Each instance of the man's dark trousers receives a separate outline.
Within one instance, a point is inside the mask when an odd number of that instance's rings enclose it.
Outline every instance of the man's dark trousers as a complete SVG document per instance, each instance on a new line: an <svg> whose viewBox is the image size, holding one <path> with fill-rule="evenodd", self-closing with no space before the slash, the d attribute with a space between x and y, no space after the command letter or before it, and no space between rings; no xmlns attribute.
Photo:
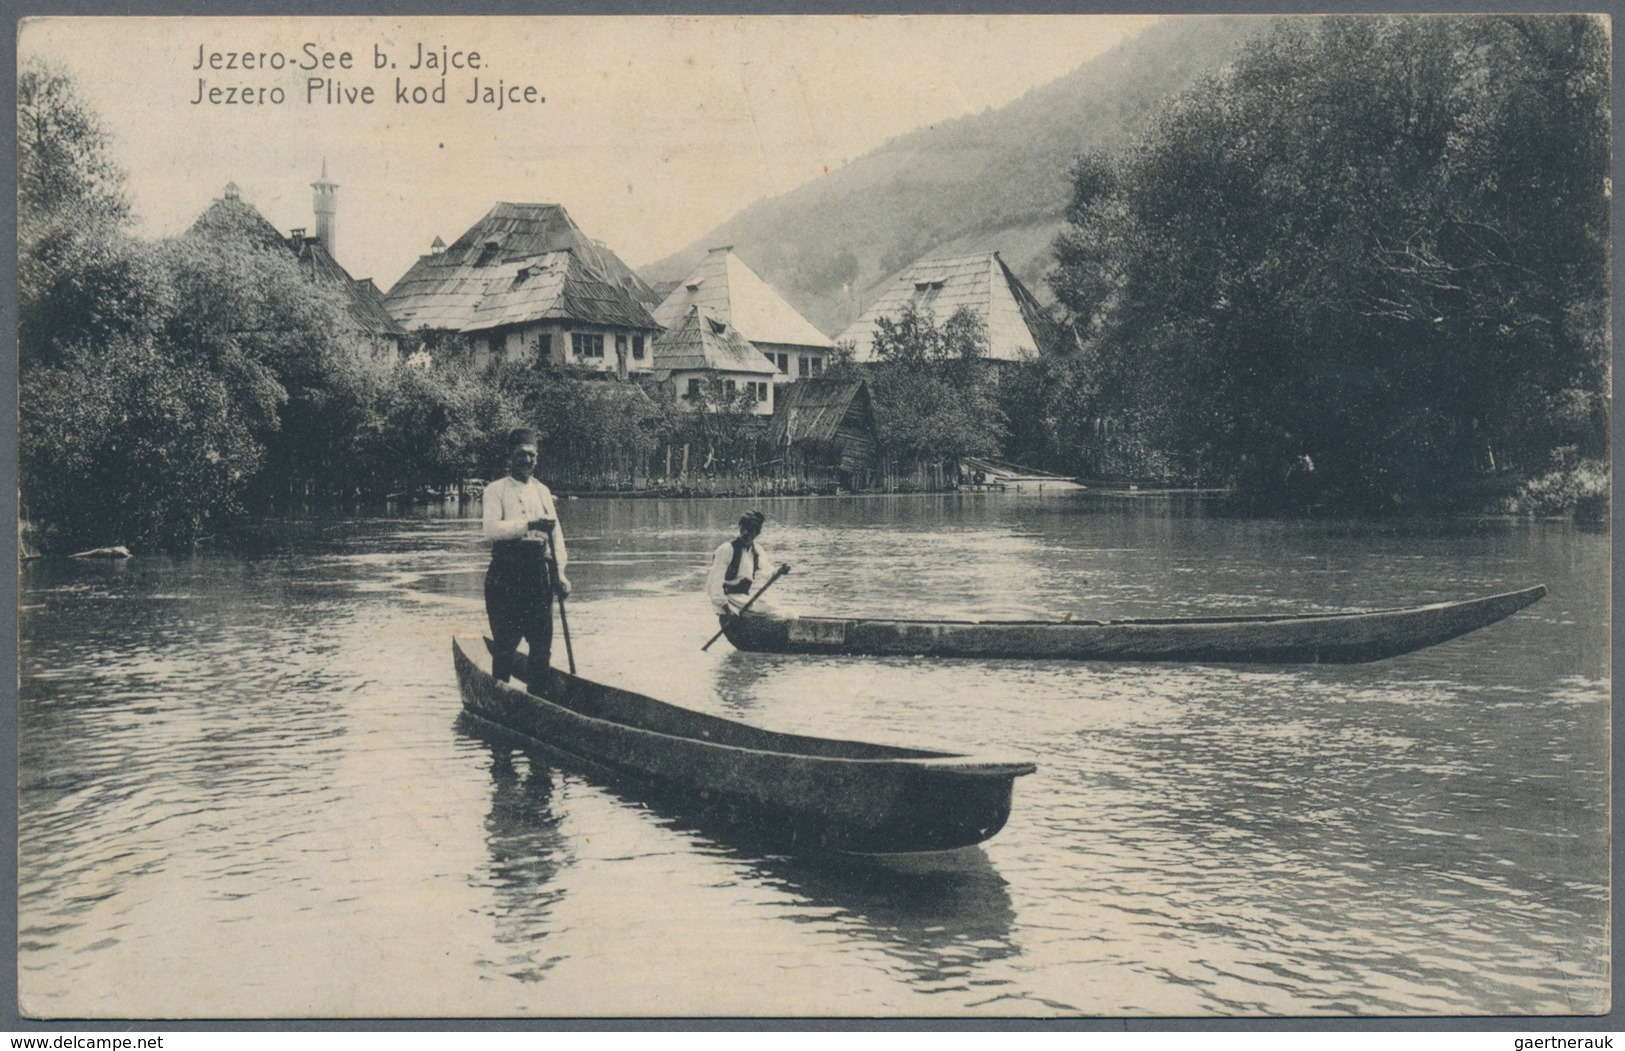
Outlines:
<svg viewBox="0 0 1625 1051"><path fill-rule="evenodd" d="M493 674L501 681L507 681L512 673L512 656L523 638L529 646L529 683L543 686L550 666L552 627L553 574L551 563L545 557L547 544L518 540L493 543L493 557L485 578L485 602L493 643Z"/></svg>

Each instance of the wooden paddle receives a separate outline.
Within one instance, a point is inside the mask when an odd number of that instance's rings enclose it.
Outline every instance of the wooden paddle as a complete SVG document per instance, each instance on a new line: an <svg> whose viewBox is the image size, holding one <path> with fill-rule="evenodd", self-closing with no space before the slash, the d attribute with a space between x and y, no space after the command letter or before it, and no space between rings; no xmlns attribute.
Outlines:
<svg viewBox="0 0 1625 1051"><path fill-rule="evenodd" d="M790 571L790 564L782 564L770 577L768 581L737 611L727 614L731 616L740 616L750 608L773 584L779 578ZM702 646L702 651L706 651L724 632L720 629L714 636Z"/></svg>

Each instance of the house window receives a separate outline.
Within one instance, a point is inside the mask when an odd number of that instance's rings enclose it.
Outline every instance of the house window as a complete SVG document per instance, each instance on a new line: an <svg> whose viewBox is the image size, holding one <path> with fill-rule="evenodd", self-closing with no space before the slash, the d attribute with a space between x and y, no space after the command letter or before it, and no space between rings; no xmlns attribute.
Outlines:
<svg viewBox="0 0 1625 1051"><path fill-rule="evenodd" d="M789 373L789 355L786 353L780 353L776 355L776 362L779 372L788 375Z"/></svg>
<svg viewBox="0 0 1625 1051"><path fill-rule="evenodd" d="M823 359L820 357L813 357L811 360L811 374L814 376L820 376L823 371Z"/></svg>
<svg viewBox="0 0 1625 1051"><path fill-rule="evenodd" d="M725 381L725 394L727 399L731 401L736 397L737 389L735 380L730 379Z"/></svg>
<svg viewBox="0 0 1625 1051"><path fill-rule="evenodd" d="M798 356L798 376L804 378L809 375L809 359L805 356Z"/></svg>
<svg viewBox="0 0 1625 1051"><path fill-rule="evenodd" d="M615 338L616 351L618 358L624 360L627 352L628 340L626 334L617 334Z"/></svg>
<svg viewBox="0 0 1625 1051"><path fill-rule="evenodd" d="M769 385L766 381L756 384L757 392L757 398L759 402L764 403L768 402L769 392Z"/></svg>
<svg viewBox="0 0 1625 1051"><path fill-rule="evenodd" d="M635 360L643 360L645 356L645 349L644 336L640 334L632 336L632 355Z"/></svg>
<svg viewBox="0 0 1625 1051"><path fill-rule="evenodd" d="M602 359L604 355L604 338L602 334L584 333L572 333L572 345L575 356L579 358L593 358Z"/></svg>
<svg viewBox="0 0 1625 1051"><path fill-rule="evenodd" d="M686 397L690 399L699 399L701 395L701 381L697 378L689 378L687 382L687 392Z"/></svg>
<svg viewBox="0 0 1625 1051"><path fill-rule="evenodd" d="M537 354L536 360L538 365L546 365L551 363L552 357L552 333L542 333L537 336L535 341Z"/></svg>

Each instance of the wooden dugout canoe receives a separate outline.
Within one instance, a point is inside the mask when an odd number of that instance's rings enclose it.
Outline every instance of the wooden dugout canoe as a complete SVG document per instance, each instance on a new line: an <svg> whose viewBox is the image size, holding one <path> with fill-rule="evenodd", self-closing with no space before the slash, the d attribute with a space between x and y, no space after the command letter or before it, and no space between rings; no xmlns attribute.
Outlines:
<svg viewBox="0 0 1625 1051"><path fill-rule="evenodd" d="M722 628L730 642L740 650L785 653L1230 663L1360 663L1388 658L1444 642L1494 623L1537 601L1547 592L1543 584L1522 590L1467 600L1408 607L1345 613L1088 621L990 620L919 620L768 616L752 614L722 618Z"/></svg>
<svg viewBox="0 0 1625 1051"><path fill-rule="evenodd" d="M1037 769L1033 763L775 732L689 710L552 669L547 683L527 691L494 679L486 651L454 638L454 660L464 707L467 713L597 766L628 775L683 803L699 817L746 823L801 848L875 854L950 850L978 843L1000 831L1010 814L1014 779ZM526 677L522 654L515 676Z"/></svg>

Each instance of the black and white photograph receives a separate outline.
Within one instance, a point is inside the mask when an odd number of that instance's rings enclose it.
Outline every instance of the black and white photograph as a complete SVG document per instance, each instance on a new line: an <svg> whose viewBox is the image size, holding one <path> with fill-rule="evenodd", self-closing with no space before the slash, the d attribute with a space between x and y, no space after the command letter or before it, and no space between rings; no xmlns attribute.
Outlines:
<svg viewBox="0 0 1625 1051"><path fill-rule="evenodd" d="M25 1021L294 1019L1595 1020L1611 1006L1611 22L1606 13L454 15L434 16L40 16L17 22L17 1014Z"/></svg>

